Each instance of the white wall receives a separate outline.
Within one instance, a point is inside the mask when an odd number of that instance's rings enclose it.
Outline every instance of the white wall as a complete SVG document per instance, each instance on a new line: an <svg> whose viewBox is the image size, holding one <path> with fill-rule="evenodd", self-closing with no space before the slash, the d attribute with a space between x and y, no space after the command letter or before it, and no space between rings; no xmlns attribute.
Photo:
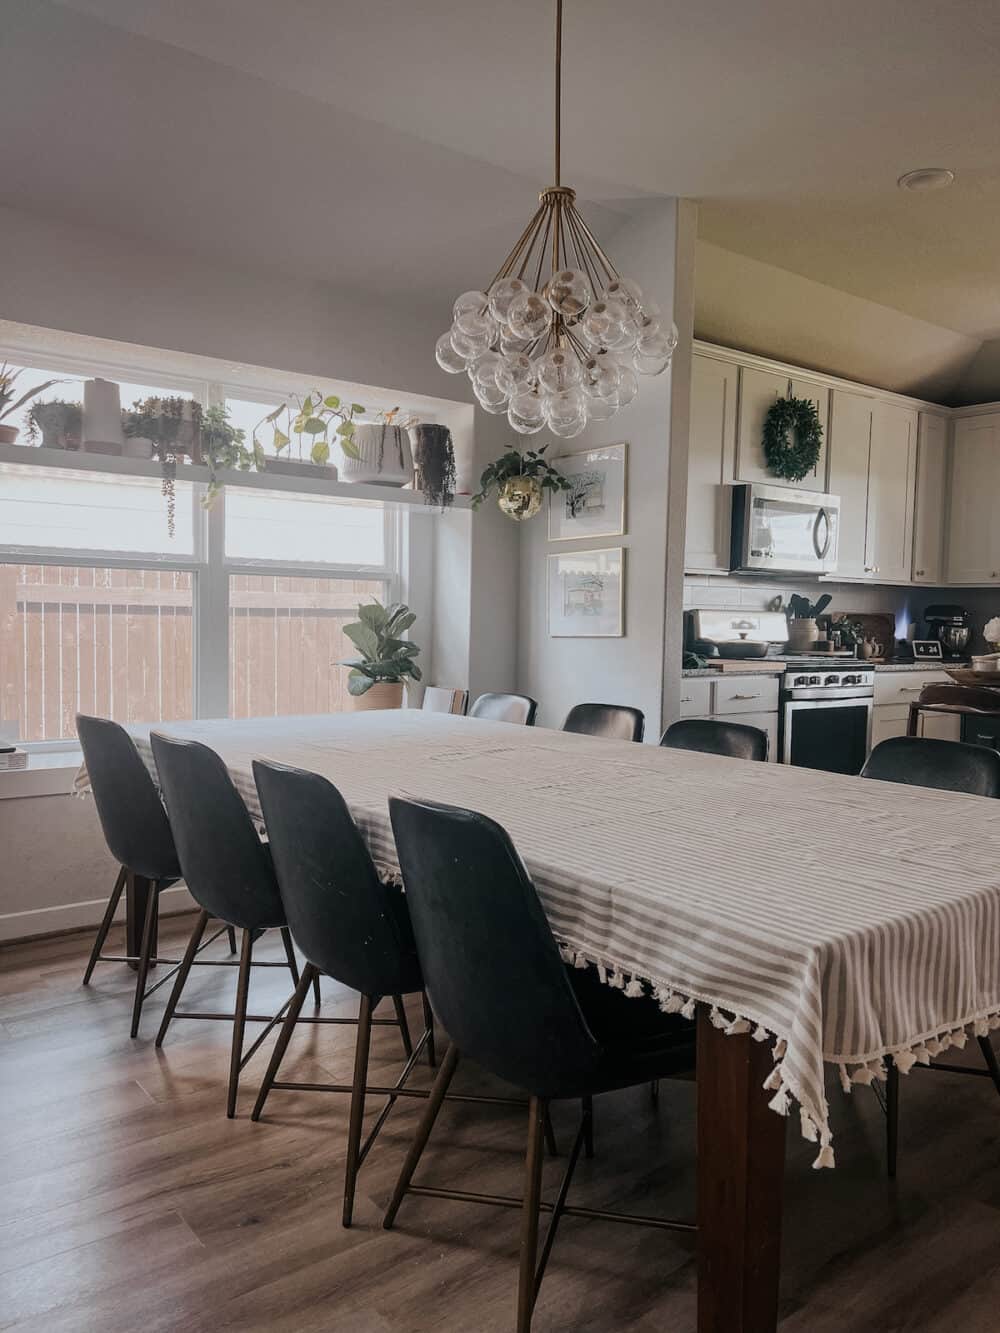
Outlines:
<svg viewBox="0 0 1000 1333"><path fill-rule="evenodd" d="M629 445L626 536L593 542L548 544L545 516L523 525L521 536L521 593L518 671L519 688L540 701L539 724L559 727L568 709L577 702L594 701L635 705L646 713L648 738L658 738L663 703L666 607L668 600L667 560L672 373L652 379L642 378L635 402L608 423L596 424L571 442L553 444L548 454L580 452L590 446L627 441ZM552 638L548 635L546 557L551 552L591 546L626 547L625 637L604 639ZM675 272L678 261L678 203L673 199L640 204L612 241L611 252L622 272L635 278L665 312L675 310ZM680 590L682 563L670 569L670 578ZM674 373L684 376L685 352L681 348ZM679 328L690 327L690 313L680 312ZM685 448L686 428L679 435L679 447Z"/></svg>

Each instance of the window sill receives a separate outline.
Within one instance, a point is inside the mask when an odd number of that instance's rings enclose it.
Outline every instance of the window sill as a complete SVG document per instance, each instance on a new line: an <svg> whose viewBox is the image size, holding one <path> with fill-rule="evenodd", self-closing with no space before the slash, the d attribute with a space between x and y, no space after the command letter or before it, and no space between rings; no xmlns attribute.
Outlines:
<svg viewBox="0 0 1000 1333"><path fill-rule="evenodd" d="M65 750L29 752L27 767L10 771L0 771L0 800L44 796L63 796L73 794L75 778L82 763L82 752L78 749Z"/></svg>

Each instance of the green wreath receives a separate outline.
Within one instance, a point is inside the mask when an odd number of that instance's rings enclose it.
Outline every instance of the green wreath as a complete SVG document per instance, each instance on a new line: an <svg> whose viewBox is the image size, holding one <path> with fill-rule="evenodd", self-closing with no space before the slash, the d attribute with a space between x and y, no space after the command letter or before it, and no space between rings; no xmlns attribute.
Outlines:
<svg viewBox="0 0 1000 1333"><path fill-rule="evenodd" d="M786 398L777 400L769 410L765 419L762 443L766 463L771 472L777 476L790 481L800 481L815 469L820 454L823 431L815 403L809 399Z"/></svg>

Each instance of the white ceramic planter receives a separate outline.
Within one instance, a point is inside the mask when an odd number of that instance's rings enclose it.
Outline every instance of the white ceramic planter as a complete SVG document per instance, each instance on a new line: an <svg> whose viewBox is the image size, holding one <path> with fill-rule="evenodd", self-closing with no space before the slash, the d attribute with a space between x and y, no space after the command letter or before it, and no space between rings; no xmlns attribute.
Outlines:
<svg viewBox="0 0 1000 1333"><path fill-rule="evenodd" d="M411 447L407 431L401 427L377 424L356 424L352 442L360 457L351 457L341 449L340 479L344 482L402 487L412 483L414 470Z"/></svg>
<svg viewBox="0 0 1000 1333"><path fill-rule="evenodd" d="M146 460L152 459L154 450L153 441L144 437L126 437L123 446L123 454L128 457Z"/></svg>

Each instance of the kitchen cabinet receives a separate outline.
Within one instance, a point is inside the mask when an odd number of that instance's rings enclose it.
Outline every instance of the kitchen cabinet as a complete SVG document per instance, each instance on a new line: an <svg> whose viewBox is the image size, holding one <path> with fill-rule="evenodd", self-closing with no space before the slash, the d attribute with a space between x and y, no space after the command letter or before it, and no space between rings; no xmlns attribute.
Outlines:
<svg viewBox="0 0 1000 1333"><path fill-rule="evenodd" d="M1000 512L997 505L997 494L1000 487L1000 415L986 415L959 419L955 424L953 441L947 551L947 580L954 585L1000 582Z"/></svg>
<svg viewBox="0 0 1000 1333"><path fill-rule="evenodd" d="M690 572L728 572L730 568L731 486L734 477L738 375L738 367L731 363L696 354L692 359L685 569Z"/></svg>
<svg viewBox="0 0 1000 1333"><path fill-rule="evenodd" d="M911 569L912 526L917 429L917 411L893 403L877 402L873 413L870 450L865 560L867 571L883 582L901 583L909 580Z"/></svg>
<svg viewBox="0 0 1000 1333"><path fill-rule="evenodd" d="M826 444L830 391L825 386L784 373L744 366L740 368L736 463L736 480L740 482L758 482L816 491L826 491ZM819 460L813 472L798 482L786 481L770 473L764 458L762 439L765 417L775 401L790 396L810 399L815 403L824 434Z"/></svg>
<svg viewBox="0 0 1000 1333"><path fill-rule="evenodd" d="M770 762L778 762L778 678L774 675L741 676L721 672L717 678L697 677L683 678L680 696L680 717L726 720L759 728L769 736L768 756Z"/></svg>
<svg viewBox="0 0 1000 1333"><path fill-rule="evenodd" d="M920 412L918 419L913 534L912 579L918 583L937 584L942 581L944 570L944 539L948 452L948 418L927 412Z"/></svg>
<svg viewBox="0 0 1000 1333"><path fill-rule="evenodd" d="M840 519L837 576L900 584L909 580L911 567L912 501L915 471L917 414L914 410L863 396L852 391L835 389L832 396L830 444L829 490L840 498Z"/></svg>
<svg viewBox="0 0 1000 1333"><path fill-rule="evenodd" d="M950 676L939 670L930 672L908 671L877 671L875 677L871 743L873 747L885 739L906 734L909 714L909 702L917 700L925 685L935 683L950 683ZM961 728L961 716L955 715L922 713L918 719L918 735L950 740L960 740Z"/></svg>
<svg viewBox="0 0 1000 1333"><path fill-rule="evenodd" d="M872 428L875 400L847 390L834 389L832 395L830 438L829 491L840 498L840 506L837 577L864 578L870 575L866 554L868 495Z"/></svg>

